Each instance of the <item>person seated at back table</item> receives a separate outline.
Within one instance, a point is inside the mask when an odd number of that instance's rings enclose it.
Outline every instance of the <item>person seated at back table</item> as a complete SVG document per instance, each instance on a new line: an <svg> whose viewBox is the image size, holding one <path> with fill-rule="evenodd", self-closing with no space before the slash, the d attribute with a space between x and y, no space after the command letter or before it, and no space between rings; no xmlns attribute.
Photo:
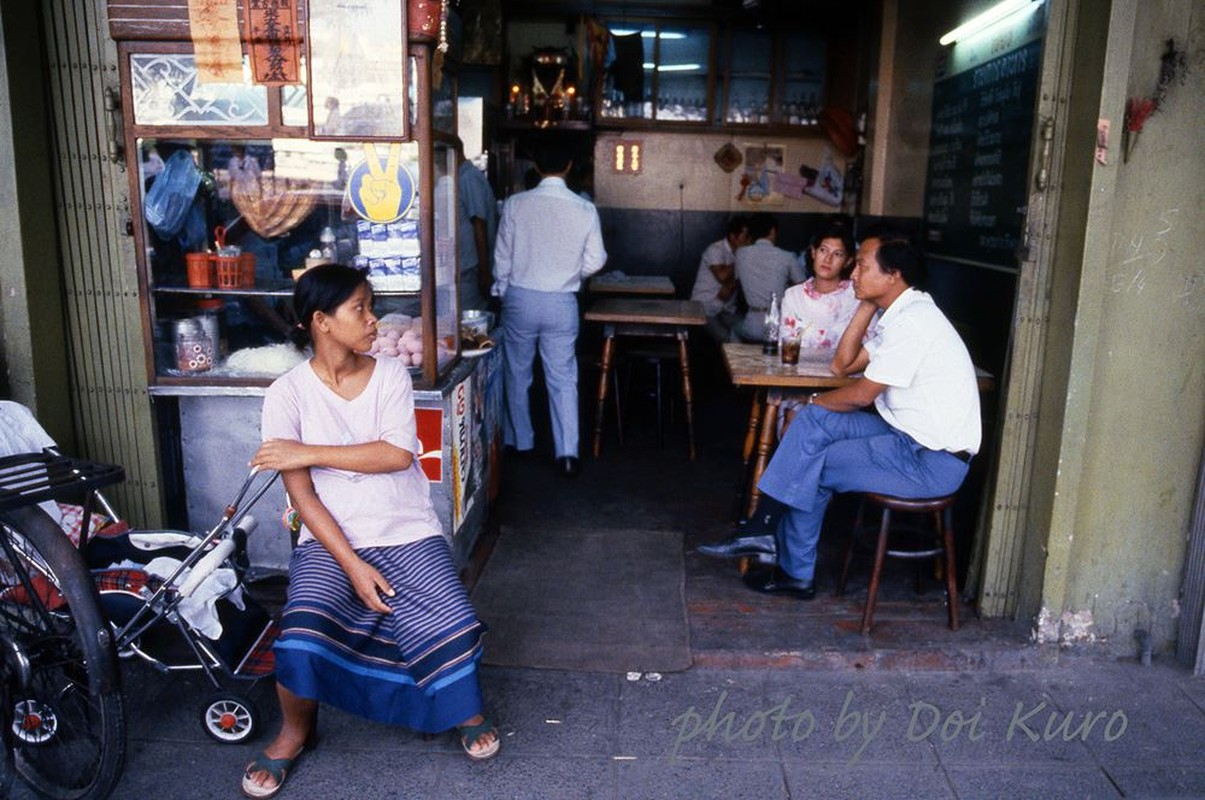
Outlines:
<svg viewBox="0 0 1205 800"><path fill-rule="evenodd" d="M729 221L725 237L712 243L703 251L690 299L704 304L707 319L706 330L717 342L731 341L733 327L739 319L737 305L739 288L735 270L735 252L748 243L748 220L742 216L735 216Z"/></svg>
<svg viewBox="0 0 1205 800"><path fill-rule="evenodd" d="M812 358L823 357L825 361L831 360L841 336L854 315L859 303L847 274L853 263L854 242L848 227L842 221L833 221L813 239L813 245L800 255L800 263L810 262L812 275L802 283L789 287L782 297L780 334L783 341L794 339L800 342L801 352ZM779 405L781 433L800 405L806 402L806 398L795 394L782 399Z"/></svg>
<svg viewBox="0 0 1205 800"><path fill-rule="evenodd" d="M812 396L789 427L758 484L762 496L752 517L740 533L698 552L721 558L774 553L777 565L771 570L750 572L744 582L755 591L813 599L817 544L825 511L833 493L874 491L907 499L950 495L960 487L981 441L980 407L974 367L962 339L928 294L913 288L925 278L923 258L917 245L898 233L882 233L866 238L857 253L853 281L859 306L838 345L831 369L840 376L864 373L850 385ZM876 315L878 320L868 340L863 339Z"/></svg>
<svg viewBox="0 0 1205 800"><path fill-rule="evenodd" d="M770 214L761 213L751 216L749 223L749 236L753 243L737 251L735 259L736 275L748 310L734 329L741 340L749 342L763 342L765 337L765 319L774 295L781 298L788 286L802 282L806 276L794 254L776 246L778 228L776 219Z"/></svg>

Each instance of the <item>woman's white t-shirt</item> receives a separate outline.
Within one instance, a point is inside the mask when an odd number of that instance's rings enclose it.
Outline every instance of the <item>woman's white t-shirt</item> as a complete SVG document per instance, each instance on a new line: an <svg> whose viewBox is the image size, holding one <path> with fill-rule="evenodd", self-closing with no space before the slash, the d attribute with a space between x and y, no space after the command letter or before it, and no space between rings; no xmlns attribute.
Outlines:
<svg viewBox="0 0 1205 800"><path fill-rule="evenodd" d="M406 368L391 358L376 361L374 371L362 393L348 401L331 390L317 376L308 359L277 379L266 391L260 429L263 439L286 439L314 445L352 445L384 440L413 454L414 458L409 468L396 472L369 474L322 467L311 468L311 477L318 496L340 527L353 548L406 544L443 532L430 499L429 483L419 463L423 445L418 441L412 381ZM303 524L298 543L314 538Z"/></svg>

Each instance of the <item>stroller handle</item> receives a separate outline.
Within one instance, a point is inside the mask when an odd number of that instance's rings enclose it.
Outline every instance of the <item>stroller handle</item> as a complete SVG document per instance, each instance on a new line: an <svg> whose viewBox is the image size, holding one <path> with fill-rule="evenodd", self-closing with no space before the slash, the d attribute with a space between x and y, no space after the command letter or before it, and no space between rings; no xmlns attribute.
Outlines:
<svg viewBox="0 0 1205 800"><path fill-rule="evenodd" d="M240 521L279 477L279 472L272 470L263 470L258 466L253 465L234 499L225 509L222 521L214 530L218 530L228 523L233 527ZM244 505L243 500L255 482L260 471L270 473L268 478L259 482L249 500Z"/></svg>
<svg viewBox="0 0 1205 800"><path fill-rule="evenodd" d="M193 593L235 550L235 542L231 539L224 539L192 567L187 577L180 585L177 593L184 598L190 597Z"/></svg>

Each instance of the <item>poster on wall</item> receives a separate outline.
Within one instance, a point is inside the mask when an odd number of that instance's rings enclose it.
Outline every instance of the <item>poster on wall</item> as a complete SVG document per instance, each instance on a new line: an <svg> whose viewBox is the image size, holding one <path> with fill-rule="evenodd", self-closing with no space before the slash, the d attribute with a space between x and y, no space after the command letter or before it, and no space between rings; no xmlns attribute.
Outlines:
<svg viewBox="0 0 1205 800"><path fill-rule="evenodd" d="M443 411L439 408L415 408L417 432L419 443L419 462L430 483L442 483L443 421Z"/></svg>
<svg viewBox="0 0 1205 800"><path fill-rule="evenodd" d="M248 48L254 82L259 85L272 86L300 84L300 72L299 39L297 27L297 0L274 0L270 3L259 0L243 0L244 37Z"/></svg>
<svg viewBox="0 0 1205 800"><path fill-rule="evenodd" d="M740 174L739 182L740 186L736 198L739 202L758 205L779 204L783 203L783 196L775 187L776 177L783 172L785 160L785 145L745 144L744 149L744 169Z"/></svg>
<svg viewBox="0 0 1205 800"><path fill-rule="evenodd" d="M481 427L481 414L476 407L474 384L475 378L471 375L454 387L450 397L452 426L452 457L453 497L452 520L453 533L458 532L473 505L475 493L480 482L481 459L476 451L479 447L475 434L479 435Z"/></svg>
<svg viewBox="0 0 1205 800"><path fill-rule="evenodd" d="M805 187L804 192L826 204L837 207L841 206L843 195L843 176L836 166L831 153L826 149L823 161L820 168L815 171L816 175L814 180Z"/></svg>

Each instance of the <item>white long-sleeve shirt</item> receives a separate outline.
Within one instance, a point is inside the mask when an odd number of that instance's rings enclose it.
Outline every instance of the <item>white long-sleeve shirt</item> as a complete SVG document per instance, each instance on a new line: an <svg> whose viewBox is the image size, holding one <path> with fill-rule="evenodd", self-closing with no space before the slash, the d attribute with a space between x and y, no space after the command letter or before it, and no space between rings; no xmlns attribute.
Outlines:
<svg viewBox="0 0 1205 800"><path fill-rule="evenodd" d="M493 295L501 297L511 285L531 290L547 292L577 292L583 279L597 272L605 265L607 256L602 239L599 215L593 204L570 191L561 177L546 177L533 189L512 196L504 203L495 249Z"/></svg>

